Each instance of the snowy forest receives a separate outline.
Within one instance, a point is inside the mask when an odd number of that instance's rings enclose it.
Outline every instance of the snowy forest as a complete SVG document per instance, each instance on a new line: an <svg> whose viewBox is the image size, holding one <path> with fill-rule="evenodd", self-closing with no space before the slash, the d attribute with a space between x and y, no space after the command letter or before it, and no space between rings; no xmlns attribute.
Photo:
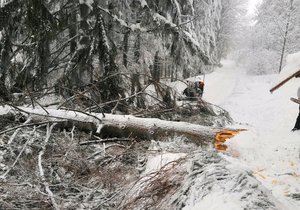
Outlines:
<svg viewBox="0 0 300 210"><path fill-rule="evenodd" d="M0 0L0 209L32 209L169 210L245 210L300 210L300 117L297 90L300 84L300 0Z"/></svg>

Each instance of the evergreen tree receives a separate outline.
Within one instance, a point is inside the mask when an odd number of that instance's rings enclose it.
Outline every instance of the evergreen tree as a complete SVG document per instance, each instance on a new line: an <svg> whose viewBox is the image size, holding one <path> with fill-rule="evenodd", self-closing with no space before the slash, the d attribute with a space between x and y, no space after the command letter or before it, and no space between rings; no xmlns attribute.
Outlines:
<svg viewBox="0 0 300 210"><path fill-rule="evenodd" d="M107 1L97 0L80 0L76 1L68 0L27 0L23 1L13 0L2 4L0 9L1 25L1 84L5 93L2 97L8 100L10 93L16 92L49 91L55 87L56 91L66 97L78 94L82 91L90 93L89 100L99 103L125 97L125 89L130 95L142 90L142 78L138 75L143 75L144 85L151 81L159 81L162 75L173 78L181 78L201 72L212 71L214 65L218 63L227 50L221 43L225 42L224 30L230 23L226 18L224 12L229 5L227 0L223 2L219 0L198 1L182 0L159 0L155 1L137 0L122 1L112 0ZM153 69L156 73L152 74Z"/></svg>

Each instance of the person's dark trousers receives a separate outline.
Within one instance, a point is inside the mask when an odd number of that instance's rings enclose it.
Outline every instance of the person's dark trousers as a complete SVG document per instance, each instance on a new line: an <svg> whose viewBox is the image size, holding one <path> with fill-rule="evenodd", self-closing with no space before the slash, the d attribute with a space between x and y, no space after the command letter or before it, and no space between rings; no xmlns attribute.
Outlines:
<svg viewBox="0 0 300 210"><path fill-rule="evenodd" d="M299 108L299 112L295 125L293 130L299 130L300 128L300 105Z"/></svg>

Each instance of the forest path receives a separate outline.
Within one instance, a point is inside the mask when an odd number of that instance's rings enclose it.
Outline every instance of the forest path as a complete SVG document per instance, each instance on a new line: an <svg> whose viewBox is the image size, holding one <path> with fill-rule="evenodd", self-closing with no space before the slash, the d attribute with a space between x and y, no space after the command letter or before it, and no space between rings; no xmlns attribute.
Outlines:
<svg viewBox="0 0 300 210"><path fill-rule="evenodd" d="M263 183L284 206L284 209L300 209L300 202L290 196L300 196L300 131L296 132L291 132L298 114L298 106L294 103L290 102L289 98L295 95L300 79L295 79L272 95L268 90L279 80L278 75L270 75L256 76L246 75L243 70L236 66L234 62L230 61L225 61L223 67L210 75L206 75L206 85L204 97L205 100L218 105L229 111L235 122L235 126L247 128L249 130L240 134L226 143L229 147L228 151L235 154L238 158L231 160L240 162L242 166L250 169L255 177Z"/></svg>

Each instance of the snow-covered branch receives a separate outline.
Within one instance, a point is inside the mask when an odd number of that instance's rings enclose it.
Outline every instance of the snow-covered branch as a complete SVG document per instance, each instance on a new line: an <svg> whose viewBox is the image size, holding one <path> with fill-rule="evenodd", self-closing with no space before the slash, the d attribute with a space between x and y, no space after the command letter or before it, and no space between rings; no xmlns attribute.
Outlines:
<svg viewBox="0 0 300 210"><path fill-rule="evenodd" d="M18 107L18 111L28 114L33 122L45 122L46 120L56 121L60 120L65 121L65 120L77 122L78 126L87 130L100 133L99 134L117 137L137 137L143 139L155 139L164 138L170 136L184 136L190 139L200 145L204 143L215 142L215 137L218 133L222 133L223 131L228 132L225 128L215 128L184 122L167 121L154 118L141 118L130 115L121 115L105 114L105 116L100 113L86 113L74 110L75 111L61 110L47 109L49 115L42 109L37 109Z"/></svg>
<svg viewBox="0 0 300 210"><path fill-rule="evenodd" d="M43 184L48 195L54 208L54 209L58 210L61 209L58 205L56 201L55 200L53 192L51 191L48 183L46 180L44 170L42 164L42 158L45 152L46 148L46 146L51 136L52 129L53 129L56 124L55 123L51 125L52 126L47 125L47 131L45 140L41 150L39 153L38 158L38 163L39 173L41 178L42 184Z"/></svg>

